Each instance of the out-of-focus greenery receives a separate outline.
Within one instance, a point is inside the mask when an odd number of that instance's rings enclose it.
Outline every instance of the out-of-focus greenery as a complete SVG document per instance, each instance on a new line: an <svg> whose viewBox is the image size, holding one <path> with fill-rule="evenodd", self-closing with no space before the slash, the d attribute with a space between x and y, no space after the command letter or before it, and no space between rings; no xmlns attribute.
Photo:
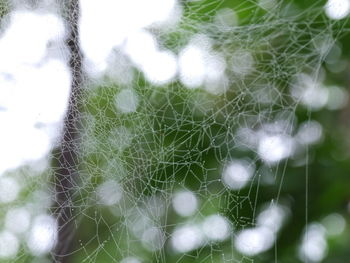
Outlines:
<svg viewBox="0 0 350 263"><path fill-rule="evenodd" d="M321 222L326 215L337 213L346 219L346 228L341 234L327 239L328 253L323 262L334 263L348 263L350 238L349 202L350 196L350 112L349 103L338 110L321 109L314 112L291 98L289 89L296 73L313 72L315 66L320 66L326 86L337 85L349 91L350 51L349 21L344 20L333 22L323 14L324 1L288 1L278 4L280 15L272 16L273 11L257 8L254 1L209 1L187 2L183 5L185 18L178 28L171 32L155 33L163 47L178 52L196 32L207 32L209 37L214 39L214 49L228 60L238 47L254 51L256 60L256 71L243 80L235 80L236 76L229 71L229 90L221 95L212 94L202 89L188 89L179 81L160 87L151 85L140 72L133 68L134 79L130 87L116 83L107 78L90 84L85 91L81 111L81 164L79 188L75 189L76 221L77 228L72 246L71 262L96 262L101 263L120 262L123 257L134 256L145 262L300 262L298 251L306 224L313 222ZM286 120L294 116L290 121L296 128L305 121L314 120L323 126L323 139L317 144L306 147L299 158L294 156L275 165L266 165L255 151L241 148L237 144L237 130L248 123L249 128L258 129L264 124L275 120L279 114L286 114ZM287 220L278 235L275 247L254 257L242 256L233 246L234 237L240 230L256 226L255 216L265 204L272 201L282 204L289 208ZM172 251L169 240L175 228L187 221L199 222L206 216L218 213L231 220L234 235L225 241L203 245L198 249L183 254ZM245 157L253 159L256 166L256 175L248 186L238 191L227 189L220 180L225 161ZM136 217L149 216L165 233L165 244L163 248L152 252L128 229L136 222L130 220L132 212ZM179 189L188 189L194 192L200 200L199 211L192 217L185 219L176 214L171 206L172 195ZM121 203L112 208L96 204L96 189L99 184L110 179L118 181L124 189L124 197ZM314 50L313 38L324 33L333 35L342 52L336 62L328 63L327 56L322 57ZM221 8L233 8L241 21L237 29L229 32L216 32L211 23L212 16ZM132 88L137 92L140 103L136 112L125 114L115 109L114 97L124 88ZM273 86L273 103L263 104L255 97L259 80ZM25 250L15 262L31 262ZM154 209L165 206L165 214L158 216ZM333 69L337 63L344 63L344 68L336 73ZM148 201L155 197L159 198L161 205ZM126 127L131 133L119 132L121 126ZM117 135L111 136L117 130Z"/></svg>

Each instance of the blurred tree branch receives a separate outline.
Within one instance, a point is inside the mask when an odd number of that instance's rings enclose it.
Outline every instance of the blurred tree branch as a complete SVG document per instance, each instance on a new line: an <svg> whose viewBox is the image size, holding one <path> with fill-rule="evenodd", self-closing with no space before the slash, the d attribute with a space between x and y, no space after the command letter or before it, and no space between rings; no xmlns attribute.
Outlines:
<svg viewBox="0 0 350 263"><path fill-rule="evenodd" d="M64 121L63 134L57 151L54 155L54 162L56 162L54 169L55 181L55 187L56 203L54 209L57 218L58 226L58 234L56 246L54 250L54 262L67 262L67 260L74 234L73 215L73 207L72 192L76 185L76 181L78 174L78 144L79 130L78 126L79 112L79 104L82 88L83 81L82 60L82 54L79 43L79 35L78 22L80 14L79 0L67 0L67 4L64 8L68 31L68 35L66 42L68 48L70 52L69 66L71 71L72 80L68 108Z"/></svg>

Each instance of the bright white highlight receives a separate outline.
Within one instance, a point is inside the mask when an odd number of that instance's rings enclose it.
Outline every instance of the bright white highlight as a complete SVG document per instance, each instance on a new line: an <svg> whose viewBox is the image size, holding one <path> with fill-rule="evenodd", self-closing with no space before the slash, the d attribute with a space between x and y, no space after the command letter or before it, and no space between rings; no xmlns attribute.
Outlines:
<svg viewBox="0 0 350 263"><path fill-rule="evenodd" d="M339 235L343 233L346 227L346 222L343 216L339 214L335 213L334 213L327 216L322 220L322 224L325 228L326 230L326 234L330 236L335 236Z"/></svg>
<svg viewBox="0 0 350 263"><path fill-rule="evenodd" d="M202 225L202 228L205 235L209 240L214 241L223 241L229 237L231 233L232 230L230 222L224 217L220 215L213 215L206 217Z"/></svg>
<svg viewBox="0 0 350 263"><path fill-rule="evenodd" d="M326 34L320 34L316 36L315 36L312 41L313 41L313 44L316 49L320 54L325 56L327 59L329 56L330 52L335 45L335 41L336 42L334 38Z"/></svg>
<svg viewBox="0 0 350 263"><path fill-rule="evenodd" d="M341 109L346 106L349 100L349 95L345 89L335 86L331 86L330 88L329 86L329 94L327 104L327 108L330 110L337 110Z"/></svg>
<svg viewBox="0 0 350 263"><path fill-rule="evenodd" d="M292 88L291 92L297 101L301 101L305 106L315 111L319 110L326 105L328 100L329 94L329 90L316 80L309 76L304 74L300 74L297 78Z"/></svg>
<svg viewBox="0 0 350 263"><path fill-rule="evenodd" d="M280 230L286 217L286 215L285 208L279 205L273 204L271 205L270 205L258 215L257 220L257 225L261 227L265 227L269 229L274 232L276 232Z"/></svg>
<svg viewBox="0 0 350 263"><path fill-rule="evenodd" d="M16 71L16 67L22 64L37 64L42 60L46 53L46 46L48 42L56 40L64 35L64 27L60 18L53 14L42 14L26 11L19 11L12 13L10 20L11 22L5 33L0 40L0 55L1 59L0 64L0 72L9 71Z"/></svg>
<svg viewBox="0 0 350 263"><path fill-rule="evenodd" d="M232 9L228 8L224 8L219 10L215 17L215 23L221 31L228 31L232 30L232 28L238 24L238 18L236 14Z"/></svg>
<svg viewBox="0 0 350 263"><path fill-rule="evenodd" d="M206 59L206 70L205 85L205 89L209 92L215 94L220 94L224 92L228 89L228 82L227 78L225 74L225 71L227 67L226 62L222 55L218 53L213 52L207 55L209 56Z"/></svg>
<svg viewBox="0 0 350 263"><path fill-rule="evenodd" d="M234 190L238 190L242 188L247 185L247 184L253 175L255 170L255 167L253 163L249 161L245 160L233 160L226 166L222 175L222 179L225 185L231 189Z"/></svg>
<svg viewBox="0 0 350 263"><path fill-rule="evenodd" d="M181 50L178 60L179 74L179 78L183 85L190 89L198 88L202 86L209 92L215 94L220 94L226 91L228 87L227 83L228 81L225 72L227 66L224 57L219 53L212 50L212 42L206 35L195 35L186 47Z"/></svg>
<svg viewBox="0 0 350 263"><path fill-rule="evenodd" d="M328 99L328 90L322 87L313 86L309 86L303 93L301 99L303 103L311 108L316 110L322 108L327 103Z"/></svg>
<svg viewBox="0 0 350 263"><path fill-rule="evenodd" d="M232 55L231 68L233 72L237 75L242 76L244 76L252 72L254 68L254 64L255 62L251 52L250 52L246 50L236 50Z"/></svg>
<svg viewBox="0 0 350 263"><path fill-rule="evenodd" d="M325 12L327 16L331 19L338 20L342 19L349 15L350 11L350 1L348 0L328 0L325 6Z"/></svg>
<svg viewBox="0 0 350 263"><path fill-rule="evenodd" d="M301 124L299 129L296 135L296 139L302 144L307 145L314 144L320 141L322 137L323 133L323 131L322 127L318 122L314 121L310 121Z"/></svg>
<svg viewBox="0 0 350 263"><path fill-rule="evenodd" d="M236 135L235 135L237 139L237 144L238 144L240 148L247 149L253 149L257 147L259 138L254 130L253 130L249 128L243 127L238 129Z"/></svg>
<svg viewBox="0 0 350 263"><path fill-rule="evenodd" d="M196 196L193 192L189 191L182 191L175 194L172 201L173 206L176 213L184 217L193 215L197 210L198 208L198 201Z"/></svg>
<svg viewBox="0 0 350 263"><path fill-rule="evenodd" d="M176 0L154 0L148 1L136 0L124 1L102 0L97 3L93 1L81 1L81 8L82 14L79 27L80 29L81 45L87 60L88 68L93 68L94 74L98 74L106 70L110 62L109 57L114 48L120 47L131 34L151 25L158 25L167 24L172 15L176 12ZM138 43L139 48L144 45L142 41ZM131 54L134 58L136 54ZM144 51L145 55L148 52Z"/></svg>
<svg viewBox="0 0 350 263"><path fill-rule="evenodd" d="M103 183L97 187L96 193L100 203L108 206L117 204L121 199L123 194L122 188L121 187L116 181L112 180L108 180Z"/></svg>
<svg viewBox="0 0 350 263"><path fill-rule="evenodd" d="M4 231L0 233L0 259L7 259L15 257L19 249L19 242L18 238L15 235L8 231Z"/></svg>
<svg viewBox="0 0 350 263"><path fill-rule="evenodd" d="M150 228L149 228L145 231L144 232L141 239L142 239L143 246L147 249L151 251L156 251L162 248L164 244L165 240L165 237L163 232L160 228L156 227L152 227Z"/></svg>
<svg viewBox="0 0 350 263"><path fill-rule="evenodd" d="M141 262L138 258L134 257L129 257L122 259L123 260L119 263L141 263Z"/></svg>
<svg viewBox="0 0 350 263"><path fill-rule="evenodd" d="M256 228L246 229L240 232L237 236L234 243L237 250L241 253L248 256L253 256L263 252L269 249L273 246L275 239L274 232L268 228L262 227L258 227Z"/></svg>
<svg viewBox="0 0 350 263"><path fill-rule="evenodd" d="M299 248L299 257L302 261L307 262L318 262L322 261L325 257L327 253L328 249L327 242L325 236L325 228L321 225L317 223L311 223L308 227L304 234L301 245Z"/></svg>
<svg viewBox="0 0 350 263"><path fill-rule="evenodd" d="M54 246L56 242L57 236L57 224L54 218L50 216L46 215L40 215L35 218L31 229L27 238L27 245L30 251L34 255L42 255L49 252Z"/></svg>
<svg viewBox="0 0 350 263"><path fill-rule="evenodd" d="M158 45L154 36L150 33L144 30L140 30L129 35L126 43L124 47L124 52L127 54L134 64L136 66L144 73L147 80L156 85L160 85L165 84L171 81L175 76L177 72L177 59L173 53L169 51L162 51L158 50Z"/></svg>
<svg viewBox="0 0 350 263"><path fill-rule="evenodd" d="M109 142L111 146L115 149L122 151L129 146L130 146L131 143L133 138L133 134L131 132L127 127L123 126L119 126L112 130L109 138Z"/></svg>
<svg viewBox="0 0 350 263"><path fill-rule="evenodd" d="M273 8L277 5L276 0L259 0L258 3L259 6L264 9L268 11Z"/></svg>
<svg viewBox="0 0 350 263"><path fill-rule="evenodd" d="M123 113L129 113L134 112L136 111L139 104L139 98L137 94L134 90L130 89L124 89L121 91L116 95L115 102L117 109L121 111Z"/></svg>
<svg viewBox="0 0 350 263"><path fill-rule="evenodd" d="M65 112L69 93L71 76L64 61L54 58L58 55L46 48L50 45L60 45L65 33L63 22L59 17L53 14L43 14L27 11L17 11L11 14L9 26L0 39L0 81L2 85L0 93L0 122L2 127L11 127L0 129L0 143L1 147L0 154L0 175L8 170L14 169L24 164L34 164L48 154L51 148L52 141L56 138L56 130ZM62 49L63 57L66 50Z"/></svg>
<svg viewBox="0 0 350 263"><path fill-rule="evenodd" d="M177 59L173 53L169 51L162 51L158 50L158 45L154 36L150 33L144 30L140 30L129 35L127 39L126 45L124 47L124 52L129 56L132 61L139 69L143 71L147 80L151 82L156 85L160 85L165 84L171 81L175 76L177 72Z"/></svg>
<svg viewBox="0 0 350 263"><path fill-rule="evenodd" d="M236 236L235 241L235 246L238 251L245 255L249 256L253 256L266 251L270 249L273 245L276 239L277 232L280 230L286 217L286 209L278 204L271 204L262 211L257 217L257 227L243 230Z"/></svg>
<svg viewBox="0 0 350 263"><path fill-rule="evenodd" d="M194 250L198 248L202 245L204 241L204 237L203 234L200 229L197 225L187 225L180 227L176 228L171 238L171 244L174 250L179 253L185 253Z"/></svg>
<svg viewBox="0 0 350 263"><path fill-rule="evenodd" d="M156 52L152 54L152 58L143 65L142 69L148 81L154 84L159 85L165 84L171 81L175 76L177 72L177 60L175 56L172 52L168 51L163 51L161 52Z"/></svg>
<svg viewBox="0 0 350 263"><path fill-rule="evenodd" d="M106 69L107 65L107 59L114 46L120 44L125 38L127 33L119 25L128 25L122 20L126 19L126 14L132 14L131 9L129 12L123 13L122 1L102 0L98 3L93 1L80 1L81 15L79 28L80 30L80 34L81 46L88 61L92 64L92 68L102 71ZM131 7L123 7L127 9ZM111 31L113 27L113 35ZM123 3L130 3L129 1ZM101 30L102 27L105 30Z"/></svg>
<svg viewBox="0 0 350 263"><path fill-rule="evenodd" d="M139 238L142 239L142 237L147 229L154 227L154 225L151 219L149 218L144 210L140 210L142 211L137 211L133 217L129 223L128 221L128 226L131 230L134 235Z"/></svg>
<svg viewBox="0 0 350 263"><path fill-rule="evenodd" d="M14 233L24 233L29 228L31 216L29 212L26 208L13 208L6 213L5 220L5 228L10 231Z"/></svg>
<svg viewBox="0 0 350 263"><path fill-rule="evenodd" d="M144 30L140 30L129 35L126 43L124 47L124 51L129 57L135 65L141 67L146 64L151 62L153 54L157 52L157 43L155 37L149 32Z"/></svg>
<svg viewBox="0 0 350 263"><path fill-rule="evenodd" d="M294 143L294 142L290 136L286 135L264 135L259 139L258 152L260 158L269 164L273 164L278 162L288 157L293 153Z"/></svg>
<svg viewBox="0 0 350 263"><path fill-rule="evenodd" d="M14 178L10 177L1 177L0 180L0 203L8 203L13 201L16 200L20 191L20 187L18 183Z"/></svg>
<svg viewBox="0 0 350 263"><path fill-rule="evenodd" d="M1 146L0 153L0 157L1 161L0 166L0 174L10 169L13 169L19 166L32 161L38 160L43 157L49 152L50 146L50 139L44 130L33 127L34 123L26 119L26 114L16 114L12 112L0 112L0 122L3 127L12 127L10 128L5 128L0 130L0 142ZM23 111L31 112L26 107Z"/></svg>
<svg viewBox="0 0 350 263"><path fill-rule="evenodd" d="M179 55L179 61L180 79L183 84L189 88L196 88L202 85L204 80L206 71L205 70L205 55L203 50L199 47L191 44L181 51Z"/></svg>
<svg viewBox="0 0 350 263"><path fill-rule="evenodd" d="M30 67L25 66L17 68L16 72L14 72L14 80L6 82L9 86L5 86L11 94L8 100L6 100L4 107L12 113L15 114L23 114L27 122L30 121L34 123L54 123L59 121L62 119L68 98L69 94L71 77L68 69L64 62L56 59L50 59L43 64L42 66Z"/></svg>

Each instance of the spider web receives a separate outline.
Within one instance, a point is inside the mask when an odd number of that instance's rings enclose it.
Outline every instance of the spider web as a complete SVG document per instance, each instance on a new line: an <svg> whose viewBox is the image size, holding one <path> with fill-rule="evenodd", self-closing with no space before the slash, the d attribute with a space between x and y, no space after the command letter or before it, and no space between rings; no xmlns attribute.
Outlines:
<svg viewBox="0 0 350 263"><path fill-rule="evenodd" d="M279 253L279 236L288 231L285 226L293 213L303 214L306 227L308 223L307 185L309 153L322 136L322 126L311 118L311 112L325 107L332 108L329 97L332 90L322 84L326 73L322 65L339 37L346 32L343 21L330 20L325 14L324 1L315 1L306 7L298 2L262 1L154 1L144 4L139 1L119 5L106 0L96 5L81 1L80 43L84 58L83 65L84 79L81 94L75 94L78 108L74 108L77 123L77 137L73 143L78 156L71 170L76 173L69 187L63 187L64 205L70 208L68 214L57 201L57 186L63 183L54 178L62 164L56 152L62 142L63 119L68 111L68 92L62 99L65 105L54 120L34 119L35 127L47 133L49 146L32 158L23 155L20 163L4 166L0 184L6 193L0 195L4 217L4 229L0 236L0 257L7 262L48 261L56 257L55 246L67 246L65 252L72 262L269 262L286 259L284 253ZM0 10L14 21L16 12L40 14L39 27L43 21L55 21L57 25L47 31L65 29L45 40L45 54L32 65L45 68L51 57L61 62L52 66L52 75L42 85L49 85L60 78L72 79L68 73L69 49L64 42L71 21L64 21L68 8L65 4L51 7L51 0L40 3L14 2L10 5L1 4ZM290 202L288 183L293 180L286 171L302 170L301 185L305 190L304 197L296 199L297 205ZM41 114L55 101L54 97L34 112ZM156 7L169 14L154 18ZM296 247L303 235L302 227L294 239ZM4 15L4 37L11 26ZM59 209L68 230L56 218ZM59 83L57 89L69 89L69 82ZM300 260L308 261L308 254L301 249ZM0 70L16 77L14 69L6 69ZM297 111L304 113L304 122L296 117ZM4 104L4 113L16 106ZM152 15L136 19L149 11ZM12 218L19 218L17 223L11 223ZM56 77L56 72L67 72L62 75ZM94 12L105 15L93 17Z"/></svg>

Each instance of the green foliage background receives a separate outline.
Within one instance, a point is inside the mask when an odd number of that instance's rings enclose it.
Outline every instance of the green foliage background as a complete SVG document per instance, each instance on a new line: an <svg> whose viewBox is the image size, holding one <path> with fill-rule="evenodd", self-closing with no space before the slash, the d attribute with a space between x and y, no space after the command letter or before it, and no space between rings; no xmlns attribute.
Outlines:
<svg viewBox="0 0 350 263"><path fill-rule="evenodd" d="M74 194L77 218L77 230L74 238L71 262L118 262L127 255L135 255L147 262L237 262L223 259L234 258L239 262L281 262L288 263L299 262L297 251L306 222L306 212L308 222L319 221L329 213L339 213L348 221L345 231L339 236L328 240L329 250L324 263L346 263L350 255L350 229L349 225L350 175L349 104L341 110L331 111L324 109L312 112L299 104L294 111L295 105L287 95L286 88L291 81L290 77L298 67L319 59L312 56L311 39L319 32L332 32L342 48L341 60L346 61L346 69L336 74L326 69L328 65L322 64L326 70L326 84L341 86L349 90L350 76L349 21L330 22L321 11L315 16L314 10L321 10L326 1L285 1L280 7L292 6L301 15L289 14L280 18L275 25L253 29L252 24L261 25L267 21L266 11L256 8L253 1L207 1L185 4L185 18L180 30L159 35L162 45L177 52L198 27L192 25L206 23L219 8L227 7L236 10L242 25L237 34L233 32L224 36L218 35L217 50L224 51L227 56L239 45L262 54L260 60L277 60L276 64L270 63L261 63L265 78L278 85L283 102L268 106L261 105L249 94L233 88L223 95L212 95L202 90L188 90L178 82L162 87L153 87L144 78L141 72L134 71L136 77L132 87L139 93L140 105L136 113L124 114L116 111L113 99L120 90L127 87L114 83L108 79L93 83L86 89L81 109L82 115L81 125L82 133L80 186ZM110 178L121 181L131 203L121 205L135 207L143 204L146 197L158 195L169 201L174 190L187 188L194 191L202 201L200 211L202 215L220 213L231 220L237 231L254 225L253 212L264 204L281 196L280 201L290 207L291 213L278 237L276 247L253 258L242 257L233 247L231 240L207 246L183 255L176 254L166 245L162 251L151 253L135 238L131 244L123 216L115 216L109 207L94 205L94 191L98 184ZM254 152L240 150L235 143L234 133L247 116L256 114L259 107L265 107L272 119L274 113L287 109L295 112L297 124L312 118L322 124L324 131L324 140L317 145L309 147L307 157L310 161L307 166L296 167L290 159L267 169ZM255 160L258 173L269 173L275 176L275 184L260 184L257 177L251 186L237 192L223 188L219 180L222 172L222 160L237 157L248 156ZM132 131L131 146L112 148L110 133L122 124ZM167 218L163 222L167 232L171 232L183 220L169 208ZM293 29L280 35L271 46L264 46L264 42L271 30L275 33L279 26ZM22 255L15 262L36 262L23 250ZM23 197L24 201L32 190L43 185L35 181ZM249 88L255 76L247 79L244 85ZM220 42L226 38L237 38L237 42ZM272 47L277 47L273 54L264 51ZM206 7L193 10L192 5ZM50 172L41 177L48 180ZM194 105L200 98L202 105ZM288 47L294 52L285 52ZM313 17L309 22L304 20Z"/></svg>

